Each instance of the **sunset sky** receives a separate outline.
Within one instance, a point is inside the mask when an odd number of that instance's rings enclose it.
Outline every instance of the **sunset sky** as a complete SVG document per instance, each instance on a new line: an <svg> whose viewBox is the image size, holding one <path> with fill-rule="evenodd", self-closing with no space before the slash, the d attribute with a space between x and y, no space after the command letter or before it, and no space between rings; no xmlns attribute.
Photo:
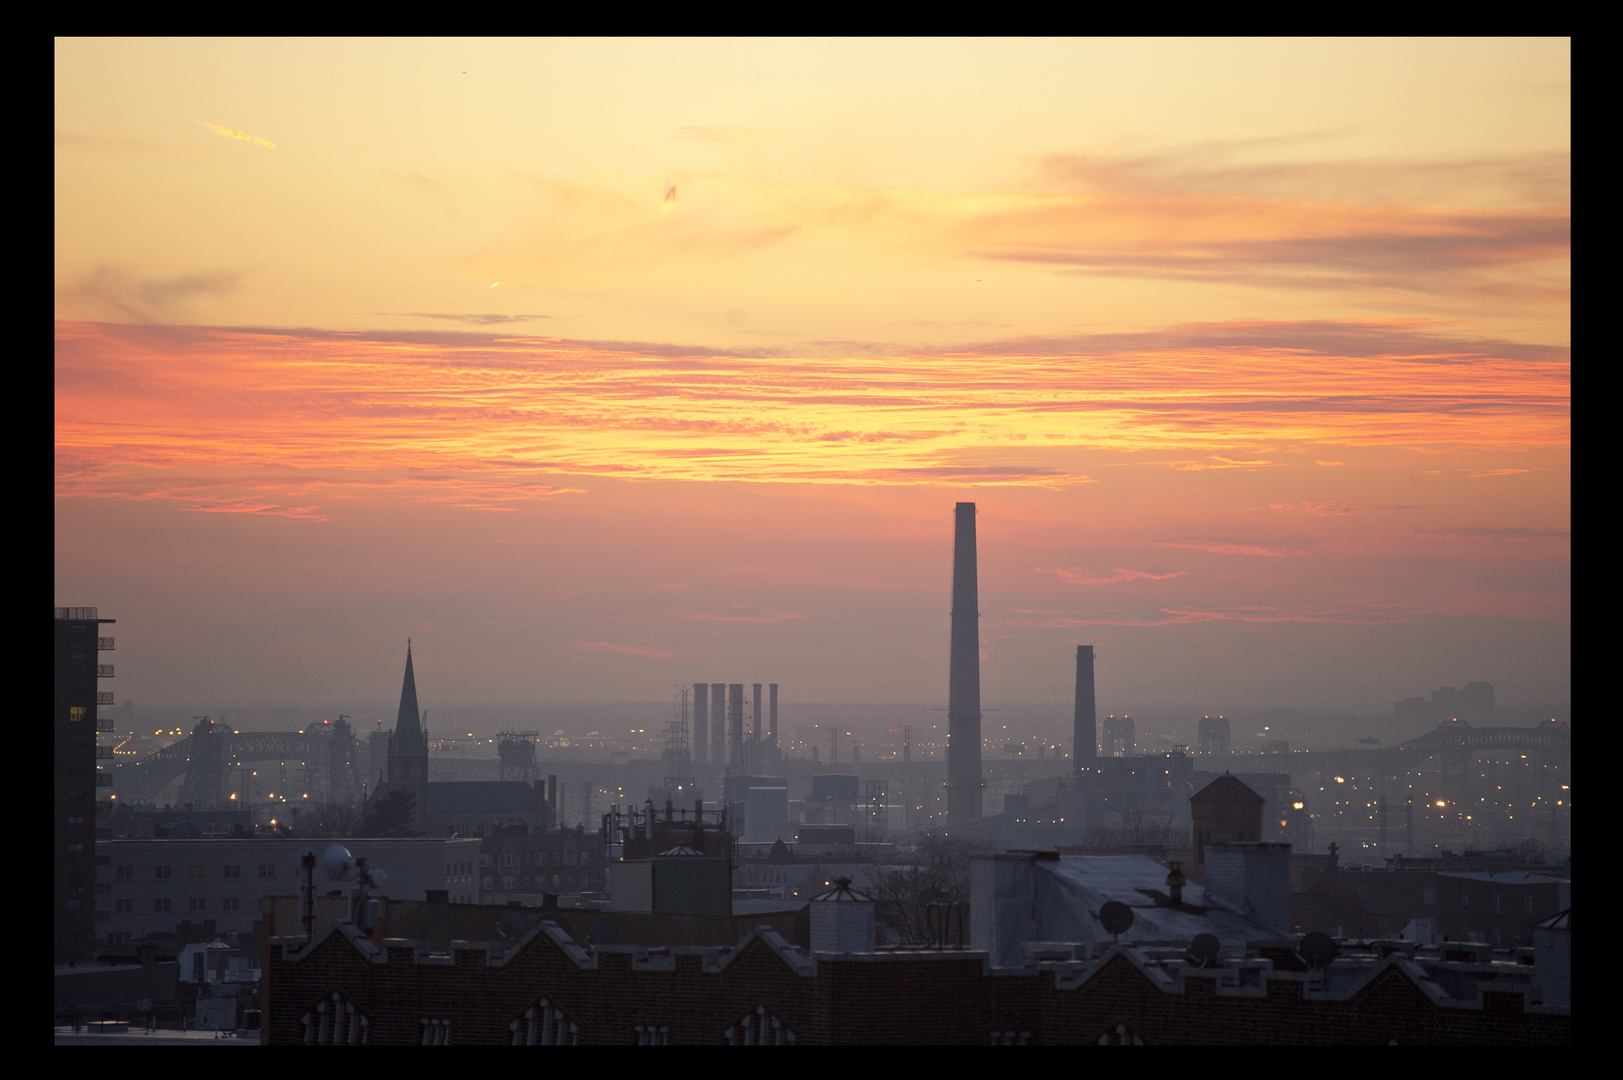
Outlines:
<svg viewBox="0 0 1623 1080"><path fill-rule="evenodd" d="M985 704L1069 701L1075 644L1096 644L1101 704L1344 706L1486 678L1504 702L1566 699L1570 682L1570 43L1564 40L262 41L57 40L55 48L55 599L118 619L118 700L331 705L396 694L409 635L423 703L665 700L679 681L779 682L788 701L945 702L953 503L978 503Z"/></svg>

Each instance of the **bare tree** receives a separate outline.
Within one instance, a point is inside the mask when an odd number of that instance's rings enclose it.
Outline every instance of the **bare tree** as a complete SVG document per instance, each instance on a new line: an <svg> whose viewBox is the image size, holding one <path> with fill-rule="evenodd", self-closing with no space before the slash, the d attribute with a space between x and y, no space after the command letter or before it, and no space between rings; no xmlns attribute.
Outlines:
<svg viewBox="0 0 1623 1080"><path fill-rule="evenodd" d="M312 838L326 838L349 837L357 835L361 821L361 814L356 804L345 802L320 802L303 809L297 821L297 830L301 836Z"/></svg>
<svg viewBox="0 0 1623 1080"><path fill-rule="evenodd" d="M898 861L890 866L874 868L870 876L877 918L904 942L913 944L924 943L930 938L930 905L957 904L961 916L967 918L970 855L995 851L992 842L930 833L922 836L910 851L900 852Z"/></svg>
<svg viewBox="0 0 1623 1080"><path fill-rule="evenodd" d="M1189 845L1191 838L1189 830L1175 828L1171 821L1146 815L1141 810L1129 809L1119 814L1115 824L1095 826L1088 832L1086 846L1108 848L1116 847L1157 846L1180 849Z"/></svg>

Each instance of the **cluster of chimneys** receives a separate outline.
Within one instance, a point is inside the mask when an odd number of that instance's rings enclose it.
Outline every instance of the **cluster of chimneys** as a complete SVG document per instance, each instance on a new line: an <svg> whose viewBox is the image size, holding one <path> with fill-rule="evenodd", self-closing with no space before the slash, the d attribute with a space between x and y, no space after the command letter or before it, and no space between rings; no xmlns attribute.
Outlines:
<svg viewBox="0 0 1623 1080"><path fill-rule="evenodd" d="M722 765L740 759L745 741L744 720L746 711L745 684L693 683L691 699L692 704L690 753L693 763ZM750 713L752 721L752 738L757 745L763 741L763 719L770 721L766 736L775 744L778 737L778 684L767 684L770 698L763 694L763 684L753 684Z"/></svg>

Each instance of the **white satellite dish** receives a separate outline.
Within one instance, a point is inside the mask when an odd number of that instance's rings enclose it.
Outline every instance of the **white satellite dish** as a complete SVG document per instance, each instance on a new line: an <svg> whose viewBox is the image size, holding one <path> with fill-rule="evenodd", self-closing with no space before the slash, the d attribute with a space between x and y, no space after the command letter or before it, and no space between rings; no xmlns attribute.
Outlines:
<svg viewBox="0 0 1623 1080"><path fill-rule="evenodd" d="M332 880L341 881L354 879L359 869L359 863L343 845L333 844L325 851L321 858L322 869Z"/></svg>
<svg viewBox="0 0 1623 1080"><path fill-rule="evenodd" d="M372 869L369 871L370 881L370 887L375 888L382 888L386 883L388 879L387 875L382 869Z"/></svg>

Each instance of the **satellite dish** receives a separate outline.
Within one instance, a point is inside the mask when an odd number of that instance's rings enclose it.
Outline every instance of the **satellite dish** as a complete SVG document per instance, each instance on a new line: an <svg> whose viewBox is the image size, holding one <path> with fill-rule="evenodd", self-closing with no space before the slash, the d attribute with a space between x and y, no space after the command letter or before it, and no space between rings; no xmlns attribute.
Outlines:
<svg viewBox="0 0 1623 1080"><path fill-rule="evenodd" d="M588 934L587 943L594 946L599 945L611 945L618 942L618 933L616 925L608 919L600 919L592 927Z"/></svg>
<svg viewBox="0 0 1623 1080"><path fill-rule="evenodd" d="M1217 936L1208 932L1196 935L1192 942L1188 956L1194 966L1203 968L1216 967L1221 951L1221 942Z"/></svg>
<svg viewBox="0 0 1623 1080"><path fill-rule="evenodd" d="M497 928L505 940L510 941L523 933L528 927L528 923L524 916L519 911L508 909L498 922Z"/></svg>
<svg viewBox="0 0 1623 1080"><path fill-rule="evenodd" d="M1297 947L1298 953L1312 970L1322 969L1330 964L1337 956L1340 946L1328 935L1321 932L1310 932L1303 937Z"/></svg>
<svg viewBox="0 0 1623 1080"><path fill-rule="evenodd" d="M369 869L370 887L375 888L382 888L386 883L388 879L386 872L380 869Z"/></svg>
<svg viewBox="0 0 1623 1080"><path fill-rule="evenodd" d="M1135 918L1131 908L1120 901L1108 901L1099 910L1098 917L1106 931L1117 937L1128 930L1133 924Z"/></svg>
<svg viewBox="0 0 1623 1080"><path fill-rule="evenodd" d="M321 856L321 867L329 878L336 881L352 880L358 871L359 863L343 845L333 844Z"/></svg>

